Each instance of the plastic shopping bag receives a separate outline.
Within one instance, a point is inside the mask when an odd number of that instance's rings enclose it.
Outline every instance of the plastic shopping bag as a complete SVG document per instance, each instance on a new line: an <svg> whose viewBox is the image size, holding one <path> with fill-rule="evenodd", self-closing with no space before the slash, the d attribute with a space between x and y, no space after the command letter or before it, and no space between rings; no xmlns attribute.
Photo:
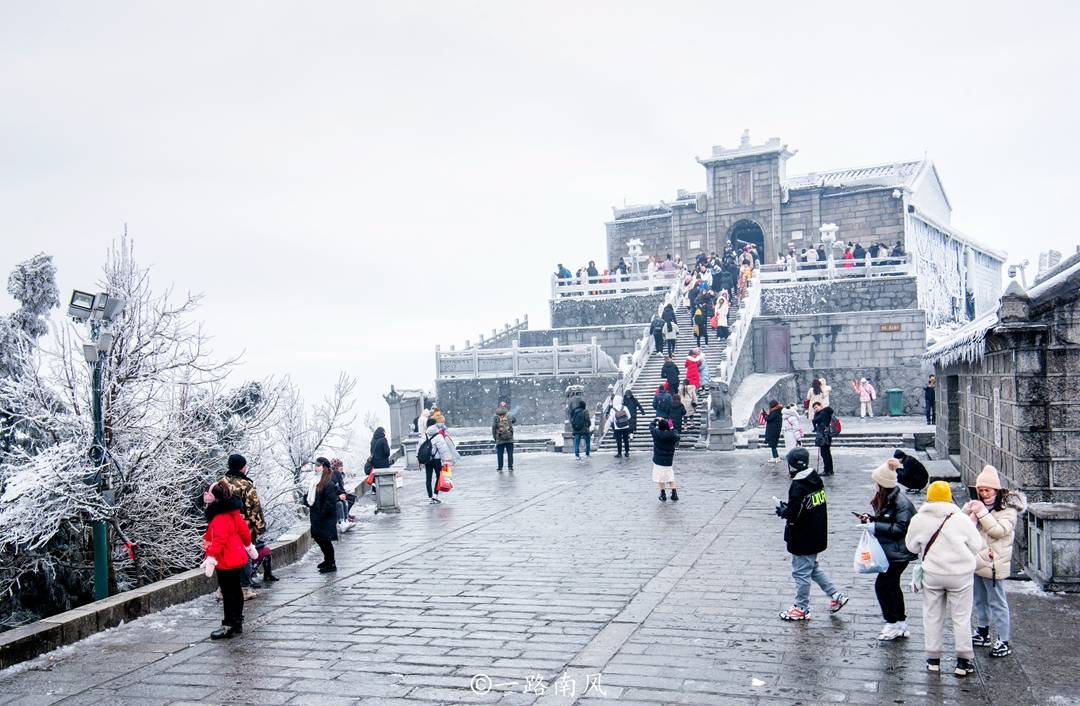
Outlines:
<svg viewBox="0 0 1080 706"><path fill-rule="evenodd" d="M889 562L878 540L870 533L868 529L864 529L863 533L854 555L854 568L857 573L881 573L888 570Z"/></svg>
<svg viewBox="0 0 1080 706"><path fill-rule="evenodd" d="M450 491L453 487L450 471L447 467L443 467L440 473L437 485L438 492L443 493Z"/></svg>
<svg viewBox="0 0 1080 706"><path fill-rule="evenodd" d="M914 564L910 586L912 592L917 593L921 591L923 587L924 570L921 562L917 562Z"/></svg>

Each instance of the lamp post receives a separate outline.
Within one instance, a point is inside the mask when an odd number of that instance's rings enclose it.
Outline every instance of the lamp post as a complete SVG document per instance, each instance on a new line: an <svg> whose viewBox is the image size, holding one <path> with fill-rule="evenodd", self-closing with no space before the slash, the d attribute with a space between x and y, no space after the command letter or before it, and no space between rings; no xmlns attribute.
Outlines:
<svg viewBox="0 0 1080 706"><path fill-rule="evenodd" d="M86 482L96 487L104 499L111 504L113 500L111 491L103 487L106 450L104 431L103 404L103 377L104 365L115 338L108 326L122 311L125 305L125 299L104 293L94 294L75 290L69 304L68 314L77 322L90 324L90 343L82 345L84 358L91 367L93 442L90 449L90 459L93 472L86 477ZM100 600L108 597L108 545L105 521L97 520L92 525L94 568L94 599Z"/></svg>

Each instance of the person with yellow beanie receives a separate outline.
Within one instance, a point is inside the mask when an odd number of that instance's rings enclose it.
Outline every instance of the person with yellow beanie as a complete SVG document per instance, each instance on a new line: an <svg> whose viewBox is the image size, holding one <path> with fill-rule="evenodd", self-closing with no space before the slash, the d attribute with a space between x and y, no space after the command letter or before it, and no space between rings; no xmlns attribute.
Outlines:
<svg viewBox="0 0 1080 706"><path fill-rule="evenodd" d="M881 641L890 641L910 635L906 621L906 611L901 583L901 576L910 562L917 557L906 548L905 539L911 519L915 514L915 506L898 485L897 471L902 465L896 458L890 458L870 474L875 483L876 491L870 502L873 514L861 514L860 520L879 542L889 562L889 569L876 575L875 592L885 624L877 638Z"/></svg>
<svg viewBox="0 0 1080 706"><path fill-rule="evenodd" d="M1020 492L1003 489L997 469L987 464L976 479L975 486L979 499L970 501L962 508L975 523L987 546L978 553L973 590L977 626L972 638L974 646L990 647L989 656L995 658L1008 656L1011 652L1010 643L1010 613L1003 581L1010 573L1013 542L1018 515L1027 509L1026 497ZM991 623L995 628L997 639L993 642L990 637Z"/></svg>
<svg viewBox="0 0 1080 706"><path fill-rule="evenodd" d="M923 572L925 650L927 654L927 670L939 673L946 618L951 621L957 658L954 673L957 677L965 677L975 671L973 647L971 637L971 621L973 578L977 555L985 544L976 527L953 501L949 484L943 481L934 481L928 488L927 499L910 522L905 542L907 548L914 554L921 555Z"/></svg>

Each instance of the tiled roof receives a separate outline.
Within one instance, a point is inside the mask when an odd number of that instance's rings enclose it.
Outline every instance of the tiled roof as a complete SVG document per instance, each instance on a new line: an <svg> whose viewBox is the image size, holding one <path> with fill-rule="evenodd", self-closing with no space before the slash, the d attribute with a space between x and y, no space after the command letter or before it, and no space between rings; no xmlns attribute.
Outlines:
<svg viewBox="0 0 1080 706"><path fill-rule="evenodd" d="M790 189L802 189L818 187L835 187L861 185L902 186L910 183L915 179L926 160L911 161L897 162L878 165L812 173L790 177L784 181L784 185Z"/></svg>

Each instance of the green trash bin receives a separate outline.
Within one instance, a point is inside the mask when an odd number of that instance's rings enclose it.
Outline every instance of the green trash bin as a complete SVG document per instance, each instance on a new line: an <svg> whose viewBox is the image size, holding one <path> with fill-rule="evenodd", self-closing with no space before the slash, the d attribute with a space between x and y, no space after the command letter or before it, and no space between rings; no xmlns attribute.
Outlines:
<svg viewBox="0 0 1080 706"><path fill-rule="evenodd" d="M902 389L896 388L891 388L886 391L887 395L889 416L901 416L903 413L903 393Z"/></svg>

